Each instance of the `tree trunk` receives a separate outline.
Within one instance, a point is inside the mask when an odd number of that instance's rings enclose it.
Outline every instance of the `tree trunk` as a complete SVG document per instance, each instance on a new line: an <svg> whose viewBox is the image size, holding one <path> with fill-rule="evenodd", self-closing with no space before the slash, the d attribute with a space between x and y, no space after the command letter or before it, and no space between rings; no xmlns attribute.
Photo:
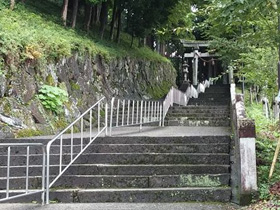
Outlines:
<svg viewBox="0 0 280 210"><path fill-rule="evenodd" d="M130 47L132 48L134 40L134 35L131 35L131 42Z"/></svg>
<svg viewBox="0 0 280 210"><path fill-rule="evenodd" d="M74 29L76 27L76 23L78 10L78 6L79 0L74 0L73 8L72 17L72 28Z"/></svg>
<svg viewBox="0 0 280 210"><path fill-rule="evenodd" d="M108 20L108 2L106 1L107 2L102 2L102 5L100 17L100 31L99 29L101 39L103 39L106 25Z"/></svg>
<svg viewBox="0 0 280 210"><path fill-rule="evenodd" d="M13 10L15 6L15 0L10 0L10 9Z"/></svg>
<svg viewBox="0 0 280 210"><path fill-rule="evenodd" d="M117 4L117 0L114 0L114 3L112 17L111 24L110 35L110 39L113 40L114 38L114 30L116 19L116 14L117 16L116 12Z"/></svg>
<svg viewBox="0 0 280 210"><path fill-rule="evenodd" d="M88 33L89 31L92 18L92 16L93 6L88 4L86 4L85 11L86 9L85 16L86 14L85 19L85 27Z"/></svg>
<svg viewBox="0 0 280 210"><path fill-rule="evenodd" d="M138 47L140 48L145 46L145 39L141 38L139 38Z"/></svg>
<svg viewBox="0 0 280 210"><path fill-rule="evenodd" d="M68 6L69 0L64 0L62 12L62 17L63 25L66 26L67 24L67 18Z"/></svg>
<svg viewBox="0 0 280 210"><path fill-rule="evenodd" d="M148 35L146 38L146 45L153 50L154 50L154 39L153 35Z"/></svg>
<svg viewBox="0 0 280 210"><path fill-rule="evenodd" d="M118 24L117 31L116 42L119 43L120 43L120 39L121 27L121 18L122 10L120 9L119 8L117 12Z"/></svg>
<svg viewBox="0 0 280 210"><path fill-rule="evenodd" d="M93 13L92 24L95 25L99 24L100 23L100 19L101 5L95 5L93 9Z"/></svg>
<svg viewBox="0 0 280 210"><path fill-rule="evenodd" d="M165 56L165 46L166 48L165 43L166 42L162 41L158 44L160 44L159 48L160 47L159 53L164 56Z"/></svg>

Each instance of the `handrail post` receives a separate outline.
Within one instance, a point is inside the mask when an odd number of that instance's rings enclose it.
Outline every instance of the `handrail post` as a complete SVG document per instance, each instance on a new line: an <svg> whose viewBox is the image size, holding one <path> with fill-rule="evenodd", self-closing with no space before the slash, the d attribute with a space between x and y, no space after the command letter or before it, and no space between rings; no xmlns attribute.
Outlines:
<svg viewBox="0 0 280 210"><path fill-rule="evenodd" d="M120 105L120 101L118 98L117 105L117 110L116 123L116 127L118 127L119 123L119 111Z"/></svg>
<svg viewBox="0 0 280 210"><path fill-rule="evenodd" d="M105 135L108 136L108 102L106 102L105 107Z"/></svg>
<svg viewBox="0 0 280 210"><path fill-rule="evenodd" d="M45 155L47 155L46 160L47 158L46 174L46 204L49 204L49 191L50 177L49 178L50 172L50 159L49 154L50 156L50 150L49 145L47 145L47 149L46 150L47 154Z"/></svg>
<svg viewBox="0 0 280 210"><path fill-rule="evenodd" d="M141 104L140 113L140 131L142 130L142 126L143 118L142 120L143 114L143 100L141 100Z"/></svg>
<svg viewBox="0 0 280 210"><path fill-rule="evenodd" d="M135 100L133 100L132 103L132 126L134 122L134 118L135 104Z"/></svg>
<svg viewBox="0 0 280 210"><path fill-rule="evenodd" d="M171 91L171 101L170 105L173 106L174 100L174 88L172 86Z"/></svg>
<svg viewBox="0 0 280 210"><path fill-rule="evenodd" d="M162 111L163 107L162 103L160 103L160 107L158 108L160 108L159 113L159 125L161 128L162 124Z"/></svg>
<svg viewBox="0 0 280 210"><path fill-rule="evenodd" d="M163 104L163 109L162 113L163 111L162 116L163 114L162 119L162 127L166 126L164 124L165 117L166 107L165 108L166 104L166 101L164 101Z"/></svg>
<svg viewBox="0 0 280 210"><path fill-rule="evenodd" d="M45 197L46 191L45 186L46 182L45 184L46 180L46 150L45 146L42 146L43 159L42 164L43 168L42 166L42 193L41 195L42 205L46 204L45 203Z"/></svg>
<svg viewBox="0 0 280 210"><path fill-rule="evenodd" d="M111 101L111 106L110 121L110 134L108 135L112 136L112 129L113 123L112 125L113 121L113 115L114 103L115 97L113 97Z"/></svg>
<svg viewBox="0 0 280 210"><path fill-rule="evenodd" d="M130 113L130 100L128 100L128 104L127 117L127 125L129 125Z"/></svg>

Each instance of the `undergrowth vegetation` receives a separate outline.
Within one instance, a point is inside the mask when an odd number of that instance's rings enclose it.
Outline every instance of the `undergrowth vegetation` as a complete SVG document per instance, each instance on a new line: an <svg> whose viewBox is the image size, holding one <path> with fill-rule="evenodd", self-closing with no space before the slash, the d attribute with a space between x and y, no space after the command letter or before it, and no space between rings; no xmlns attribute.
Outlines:
<svg viewBox="0 0 280 210"><path fill-rule="evenodd" d="M62 112L63 110L63 104L68 101L68 93L64 90L58 87L55 87L47 85L43 85L39 91L39 93L38 97L42 104L45 108L52 111L57 114Z"/></svg>
<svg viewBox="0 0 280 210"><path fill-rule="evenodd" d="M141 48L134 46L130 47L129 35L122 34L121 44L117 44L109 41L99 39L92 32L88 34L82 30L66 28L61 25L59 21L59 17L51 14L41 13L34 9L35 6L48 4L48 8L50 8L50 3L54 10L58 10L59 7L48 1L36 1L32 3L18 4L17 5L16 9L12 11L8 9L4 3L0 1L0 55L2 55L5 60L0 60L0 72L2 72L4 61L8 65L18 65L23 62L40 61L40 63L44 62L55 61L64 57L70 56L74 52L79 52L81 55L87 53L91 55L99 54L106 59L110 59L114 57L121 57L128 56L143 59L148 59L153 61L168 62L168 60L157 53L145 47Z"/></svg>
<svg viewBox="0 0 280 210"><path fill-rule="evenodd" d="M280 179L280 168L279 157L277 162L273 176L270 180L268 178L271 165L275 150L278 139L280 137L279 122L273 119L269 119L265 117L262 109L262 104L255 103L251 104L247 103L246 106L247 113L249 117L255 120L257 136L256 142L257 156L257 165L258 179L259 195L259 199L263 200L267 200L269 199L275 202L280 199L279 195L280 191L274 190L276 185L278 186Z"/></svg>

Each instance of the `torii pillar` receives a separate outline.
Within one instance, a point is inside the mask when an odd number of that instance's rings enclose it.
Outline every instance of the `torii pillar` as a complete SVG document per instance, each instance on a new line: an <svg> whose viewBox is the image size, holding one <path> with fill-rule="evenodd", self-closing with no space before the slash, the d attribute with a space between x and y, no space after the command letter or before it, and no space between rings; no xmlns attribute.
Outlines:
<svg viewBox="0 0 280 210"><path fill-rule="evenodd" d="M194 56L193 71L193 84L195 87L198 83L198 58L199 60L198 55L199 51L198 50L194 50Z"/></svg>

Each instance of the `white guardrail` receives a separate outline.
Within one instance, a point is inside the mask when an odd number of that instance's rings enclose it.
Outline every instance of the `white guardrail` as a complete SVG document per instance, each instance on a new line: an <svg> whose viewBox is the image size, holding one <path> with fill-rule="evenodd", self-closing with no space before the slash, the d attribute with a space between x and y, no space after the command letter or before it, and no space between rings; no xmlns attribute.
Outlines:
<svg viewBox="0 0 280 210"><path fill-rule="evenodd" d="M121 99L112 98L111 102L110 117L110 135L111 137L113 127L138 126L137 125L141 126L140 127L140 131L142 129L142 125L145 124L154 123L158 122L160 127L161 125L162 113L163 106L162 108L162 101L143 100L139 100Z"/></svg>
<svg viewBox="0 0 280 210"><path fill-rule="evenodd" d="M3 202L11 200L17 198L33 195L41 192L41 196L42 204L44 204L45 200L45 162L46 152L45 147L43 144L39 143L0 143L0 148L6 150L7 148L7 163L6 172L7 174L5 178L6 178L6 189L2 186L0 187L6 190L2 190L0 192L4 192L6 195L5 197L0 199L0 202ZM10 169L15 167L14 166L13 162L15 162L13 157L14 157L11 153L13 148L17 148L19 147L23 149L26 148L26 157L25 164L26 162L25 171L25 186L23 187L20 186L16 189L11 189L10 182L12 178L13 174ZM41 189L30 189L30 185L29 182L30 178L29 174L30 168L30 148L32 147L41 147L42 151L41 156L42 154L42 168L41 166L42 174L41 178L42 180Z"/></svg>
<svg viewBox="0 0 280 210"><path fill-rule="evenodd" d="M90 108L86 111L78 118L59 134L49 142L48 142L46 150L47 154L46 173L46 204L49 204L49 190L53 185L63 174L84 152L93 142L97 137L105 131L107 135L108 109L108 105L106 101L105 97L103 97ZM70 158L65 158L65 156L69 155L63 152L64 147L68 145L69 147L69 142L66 142L68 144L65 144L64 137L63 136L70 132L70 154ZM52 154L52 149L54 144L59 145L59 158L58 162L56 161L51 161L50 157ZM50 180L50 168L51 164L53 165L58 164L59 168L58 169L58 175L55 176L53 180ZM76 133L79 133L78 142L80 146L78 153L74 153L73 148L74 150L74 128ZM101 127L101 104L105 102L105 122L103 127ZM86 118L89 123L89 138L88 143L84 137L84 132L87 130L84 122ZM93 133L93 112L97 113L97 133Z"/></svg>

